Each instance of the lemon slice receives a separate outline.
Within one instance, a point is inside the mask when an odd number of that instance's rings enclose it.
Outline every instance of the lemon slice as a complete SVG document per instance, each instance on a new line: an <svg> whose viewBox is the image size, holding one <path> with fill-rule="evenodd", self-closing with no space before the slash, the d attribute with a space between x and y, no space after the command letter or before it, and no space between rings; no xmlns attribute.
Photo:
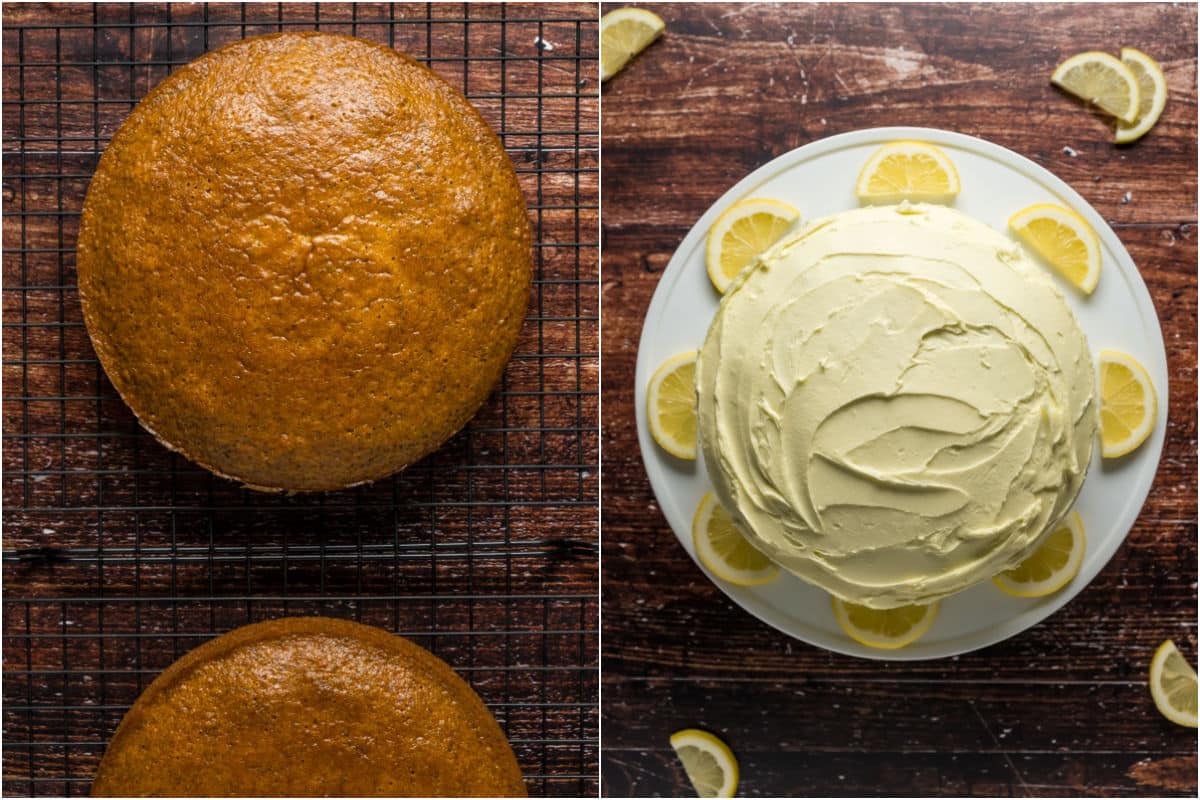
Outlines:
<svg viewBox="0 0 1200 800"><path fill-rule="evenodd" d="M601 81L607 81L621 70L632 58L643 50L662 34L665 24L662 19L652 12L642 9L629 7L611 11L601 17L600 30L601 54Z"/></svg>
<svg viewBox="0 0 1200 800"><path fill-rule="evenodd" d="M1013 215L1008 223L1012 232L1054 268L1073 285L1086 294L1090 294L1095 288L1100 276L1102 259L1098 237L1086 221L1074 211L1054 204L1042 203L1030 206Z"/></svg>
<svg viewBox="0 0 1200 800"><path fill-rule="evenodd" d="M647 393L647 416L650 432L657 444L672 455L682 459L691 460L696 459L696 446L697 436L695 374L696 352L692 351L672 357L658 367L651 379Z"/></svg>
<svg viewBox="0 0 1200 800"><path fill-rule="evenodd" d="M1140 100L1136 119L1131 123L1119 122L1115 136L1115 143L1129 143L1141 138L1158 120L1164 108L1168 92L1165 77L1157 62L1141 51L1134 48L1123 48L1121 52L1121 60L1133 73L1138 83Z"/></svg>
<svg viewBox="0 0 1200 800"><path fill-rule="evenodd" d="M912 605L889 609L875 609L846 602L834 596L832 603L836 620L844 632L857 642L874 648L885 649L899 649L914 642L927 632L933 623L939 607L937 602L927 605Z"/></svg>
<svg viewBox="0 0 1200 800"><path fill-rule="evenodd" d="M1137 78L1128 66L1108 53L1096 51L1088 51L1072 56L1057 67L1051 78L1051 82L1073 95L1094 105L1125 122L1133 122L1137 116L1140 104L1140 90Z"/></svg>
<svg viewBox="0 0 1200 800"><path fill-rule="evenodd" d="M698 796L705 798L729 798L735 795L739 779L739 772L737 760L727 745L713 734L697 729L683 729L670 736L670 742Z"/></svg>
<svg viewBox="0 0 1200 800"><path fill-rule="evenodd" d="M1086 539L1082 521L1078 513L1072 512L1058 527L1047 536L1032 554L1014 568L1001 573L992 578L995 585L1008 594L1020 597L1041 597L1058 591L1073 579L1080 569L1086 548Z"/></svg>
<svg viewBox="0 0 1200 800"><path fill-rule="evenodd" d="M736 527L731 517L712 493L707 493L702 499L693 519L693 541L697 555L706 568L723 580L739 585L759 585L775 579L779 574L780 568L751 545Z"/></svg>
<svg viewBox="0 0 1200 800"><path fill-rule="evenodd" d="M871 204L890 204L907 200L913 202L950 203L960 190L959 176L954 165L942 150L932 145L916 141L897 141L883 146L866 162L857 179L856 194L861 202Z"/></svg>
<svg viewBox="0 0 1200 800"><path fill-rule="evenodd" d="M1101 404L1100 409L1102 457L1115 458L1128 454L1142 444L1153 430L1156 421L1157 409L1156 391L1144 367L1132 357L1118 351L1106 350L1100 352L1100 386Z"/></svg>
<svg viewBox="0 0 1200 800"><path fill-rule="evenodd" d="M1149 688L1157 709L1170 721L1186 727L1197 728L1197 715L1198 699L1197 674L1179 651L1171 639L1162 643L1155 653L1150 666Z"/></svg>
<svg viewBox="0 0 1200 800"><path fill-rule="evenodd" d="M751 198L736 203L720 215L708 232L706 247L707 270L714 287L723 294L740 272L786 233L800 218L800 211L785 203L773 199Z"/></svg>

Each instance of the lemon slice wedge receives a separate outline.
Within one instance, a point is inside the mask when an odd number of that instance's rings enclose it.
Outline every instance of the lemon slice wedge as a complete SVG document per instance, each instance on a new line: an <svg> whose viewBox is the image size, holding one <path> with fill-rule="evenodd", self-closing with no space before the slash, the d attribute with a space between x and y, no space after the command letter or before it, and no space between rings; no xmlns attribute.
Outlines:
<svg viewBox="0 0 1200 800"><path fill-rule="evenodd" d="M720 739L709 732L697 729L683 729L670 736L670 742L698 796L704 798L729 798L735 795L739 778L738 762L728 746Z"/></svg>
<svg viewBox="0 0 1200 800"><path fill-rule="evenodd" d="M611 11L602 16L600 24L601 63L601 81L607 81L625 67L628 62L660 36L665 28L663 20L652 12L637 8L628 7Z"/></svg>
<svg viewBox="0 0 1200 800"><path fill-rule="evenodd" d="M1143 443L1154 429L1157 413L1156 392L1148 374L1140 363L1126 354L1111 349L1100 352L1100 410L1102 457L1116 458L1130 453Z"/></svg>
<svg viewBox="0 0 1200 800"><path fill-rule="evenodd" d="M1136 119L1140 105L1140 86L1130 67L1110 54L1098 51L1088 51L1072 56L1058 66L1051 77L1051 82L1073 95L1094 105L1124 122L1131 123Z"/></svg>
<svg viewBox="0 0 1200 800"><path fill-rule="evenodd" d="M1137 115L1133 122L1118 122L1115 138L1116 143L1130 143L1140 138L1156 124L1165 106L1168 91L1165 77L1159 65L1149 56L1136 48L1123 48L1121 52L1121 60L1133 73L1138 83L1140 100Z"/></svg>
<svg viewBox="0 0 1200 800"><path fill-rule="evenodd" d="M1157 708L1167 719L1182 726L1197 728L1198 693L1197 674L1179 651L1172 640L1166 640L1158 647L1150 666L1149 685L1151 694Z"/></svg>
<svg viewBox="0 0 1200 800"><path fill-rule="evenodd" d="M659 367L652 376L647 393L647 417L650 433L658 445L677 458L691 460L696 458L697 430L695 376L696 352L691 351L670 358Z"/></svg>
<svg viewBox="0 0 1200 800"><path fill-rule="evenodd" d="M889 609L875 609L847 602L833 596L832 603L835 617L842 630L854 640L869 647L884 649L900 649L914 642L927 632L935 620L939 606L937 602L927 605L912 605Z"/></svg>
<svg viewBox="0 0 1200 800"><path fill-rule="evenodd" d="M733 584L746 586L763 584L777 578L780 572L779 567L751 545L736 527L731 517L712 493L708 493L701 500L693 519L693 541L697 556L707 569L720 578Z"/></svg>
<svg viewBox="0 0 1200 800"><path fill-rule="evenodd" d="M949 204L960 191L959 176L954 164L941 149L927 143L916 141L897 141L883 146L873 154L860 171L856 185L856 194L860 201L867 204L890 204L904 201Z"/></svg>
<svg viewBox="0 0 1200 800"><path fill-rule="evenodd" d="M773 199L751 198L736 203L720 215L709 231L706 244L706 261L708 274L714 287L723 294L740 272L792 228L800 217L799 211L790 205Z"/></svg>
<svg viewBox="0 0 1200 800"><path fill-rule="evenodd" d="M1008 222L1011 231L1074 286L1087 295L1093 292L1099 280L1102 262L1099 240L1092 228L1078 213L1056 204L1040 203L1028 207L1014 214Z"/></svg>
<svg viewBox="0 0 1200 800"><path fill-rule="evenodd" d="M1001 573L992 578L995 585L1008 594L1026 598L1046 596L1058 591L1068 584L1078 573L1086 550L1086 539L1082 521L1078 513L1073 512L1046 537L1033 553L1014 568Z"/></svg>

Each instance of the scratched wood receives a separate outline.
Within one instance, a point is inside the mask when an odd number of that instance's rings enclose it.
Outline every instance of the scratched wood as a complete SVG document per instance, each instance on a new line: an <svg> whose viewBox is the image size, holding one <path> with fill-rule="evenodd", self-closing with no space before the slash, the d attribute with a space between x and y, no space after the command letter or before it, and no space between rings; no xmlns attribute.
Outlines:
<svg viewBox="0 0 1200 800"><path fill-rule="evenodd" d="M742 792L749 795L1097 795L1196 795L1196 734L1161 719L1148 696L1144 675L1155 646L1169 636L1196 662L1196 6L912 5L650 5L667 22L666 34L603 89L602 278L603 532L602 791L610 796L688 794L687 782L666 741L674 729L700 725L726 738L742 762ZM709 205L746 173L794 147L835 133L883 125L929 125L981 136L1031 158L1066 180L1113 225L1151 289L1166 339L1171 376L1167 446L1149 499L1127 541L1091 586L1046 622L1004 643L950 661L882 664L830 654L779 634L735 607L693 567L657 508L637 450L632 383L642 319L661 273L685 233ZM1105 122L1050 86L1047 77L1061 59L1080 50L1138 45L1163 63L1171 94L1160 124L1138 144L1117 149Z"/></svg>
<svg viewBox="0 0 1200 800"><path fill-rule="evenodd" d="M471 681L506 729L534 794L595 795L598 783L597 499L598 495L598 117L596 12L591 4L161 4L6 4L3 10L3 414L4 588L3 773L5 794L86 794L105 743L128 706L164 667L206 638L249 622L291 613L352 617L408 636L440 655ZM284 497L245 491L170 453L140 428L99 367L82 323L73 262L79 211L98 156L137 100L179 65L245 35L316 28L385 42L424 61L467 95L500 134L517 168L537 235L537 276L521 341L500 385L467 429L434 454L390 480L338 493Z"/></svg>

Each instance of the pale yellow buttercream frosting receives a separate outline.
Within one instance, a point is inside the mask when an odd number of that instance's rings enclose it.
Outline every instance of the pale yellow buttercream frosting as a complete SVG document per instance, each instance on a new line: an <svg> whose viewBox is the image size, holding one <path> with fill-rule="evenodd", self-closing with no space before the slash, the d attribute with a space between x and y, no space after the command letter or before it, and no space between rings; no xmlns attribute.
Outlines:
<svg viewBox="0 0 1200 800"><path fill-rule="evenodd" d="M813 221L778 243L741 274L722 300L697 363L700 439L706 466L717 496L752 543L786 569L846 600L879 608L928 602L960 590L1018 563L1070 509L1087 472L1097 423L1093 367L1085 336L1059 291L1015 241L963 213L941 206L905 205L855 209Z"/></svg>

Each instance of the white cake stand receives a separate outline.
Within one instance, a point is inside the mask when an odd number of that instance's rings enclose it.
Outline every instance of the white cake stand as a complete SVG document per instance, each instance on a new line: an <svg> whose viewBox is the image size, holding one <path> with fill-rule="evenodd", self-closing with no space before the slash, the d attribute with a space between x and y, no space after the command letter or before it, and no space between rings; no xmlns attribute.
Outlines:
<svg viewBox="0 0 1200 800"><path fill-rule="evenodd" d="M944 658L984 647L1017 634L1045 619L1077 595L1109 561L1134 523L1153 482L1163 445L1167 413L1168 377L1164 343L1153 303L1132 259L1102 217L1068 185L1037 164L1009 150L977 138L937 129L890 127L844 133L800 147L757 169L724 194L695 224L673 256L658 285L648 311L639 346L635 385L639 444L653 490L668 521L684 549L695 561L690 522L701 497L712 489L702 462L688 463L671 457L654 444L646 424L645 395L648 381L659 364L676 353L699 349L720 299L705 271L705 235L716 217L736 201L750 196L776 198L797 207L806 221L859 206L853 188L859 169L879 145L904 138L931 142L944 149L960 171L962 189L954 207L1004 232L1010 214L1035 202L1056 202L1078 211L1098 233L1103 253L1102 275L1096 291L1087 298L1062 281L1061 289L1087 336L1093 353L1109 348L1124 351L1143 363L1156 387L1159 405L1156 429L1138 451L1117 461L1101 461L1098 444L1076 507L1086 527L1088 549L1078 575L1065 589L1044 598L1022 599L1003 594L989 580L943 600L935 624L918 642L896 651L875 650L853 641L835 623L828 594L789 574L763 586L743 587L726 583L696 564L732 600L765 623L798 639L829 650L867 658L901 660Z"/></svg>

